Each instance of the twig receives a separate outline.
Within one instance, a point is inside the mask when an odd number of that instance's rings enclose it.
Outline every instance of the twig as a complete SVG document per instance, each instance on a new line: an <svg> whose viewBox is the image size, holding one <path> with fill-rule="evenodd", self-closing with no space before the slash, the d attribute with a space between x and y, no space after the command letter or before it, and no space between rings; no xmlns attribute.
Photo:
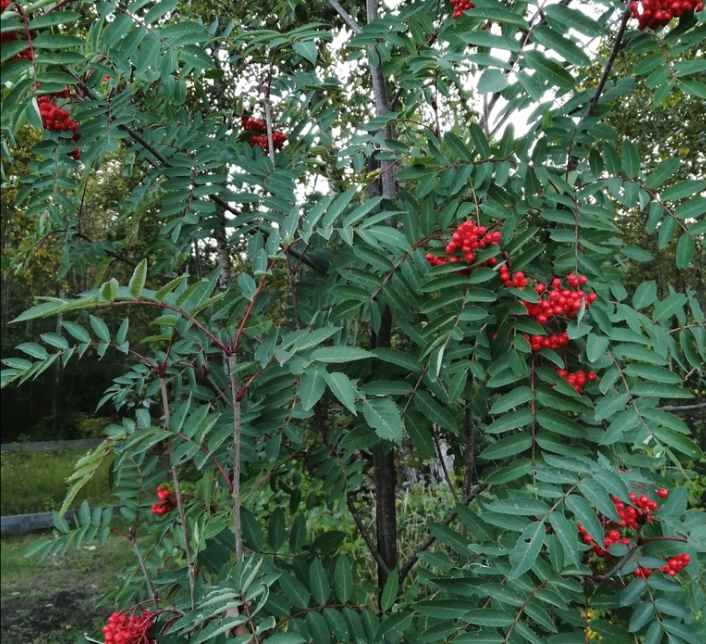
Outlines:
<svg viewBox="0 0 706 644"><path fill-rule="evenodd" d="M432 426L432 435L436 450L446 482L453 496L456 503L458 503L459 499L456 491L454 488L450 478L448 470L445 463L444 456L442 453L441 448L435 426Z"/></svg>
<svg viewBox="0 0 706 644"><path fill-rule="evenodd" d="M399 580L401 584L418 560L418 555L425 551L436 541L436 537L430 534L420 545L418 549L404 562L400 569ZM484 491L488 486L485 482L479 481L467 495L463 498L463 505L467 505L477 497L477 495ZM442 521L442 525L449 525L458 515L458 510L454 508Z"/></svg>
<svg viewBox="0 0 706 644"><path fill-rule="evenodd" d="M168 440L168 450L170 461L172 477L174 488L180 519L189 579L190 590L191 608L193 611L195 604L194 600L195 584L195 578L188 532L188 528L186 522L183 499L180 491L178 474L176 466L171 461L173 454L173 441L171 436ZM160 376L160 385L166 430L171 433L171 425L169 407L169 402L165 379Z"/></svg>
<svg viewBox="0 0 706 644"><path fill-rule="evenodd" d="M578 158L572 154L574 139L581 123L587 118L592 116L602 93L611 71L615 60L622 47L623 36L627 27L627 23L631 16L630 9L626 7L621 19L621 22L611 52L603 70L595 91L589 103L586 113L579 123L576 125L568 147L567 160L567 177L569 171L575 170L578 164Z"/></svg>
<svg viewBox="0 0 706 644"><path fill-rule="evenodd" d="M524 602L520 608L511 625L504 640L503 639L503 644L507 644L510 640L511 636L526 608L529 603L535 595L540 590L548 583L548 580L544 580L531 592Z"/></svg>
<svg viewBox="0 0 706 644"><path fill-rule="evenodd" d="M617 55L622 47L622 39L627 26L627 23L631 16L630 8L626 8L623 14L613 47L600 78L594 94L590 101L585 118L592 115L605 86Z"/></svg>
<svg viewBox="0 0 706 644"><path fill-rule="evenodd" d="M328 0L330 5L335 9L344 21L352 30L355 34L359 34L362 31L360 27L340 4L337 0Z"/></svg>
<svg viewBox="0 0 706 644"><path fill-rule="evenodd" d="M665 411L694 411L706 408L706 402L689 405L673 406L668 406L658 407L658 409Z"/></svg>
<svg viewBox="0 0 706 644"><path fill-rule="evenodd" d="M352 498L348 495L347 500L347 506L370 552L375 559L379 567L384 571L386 575L390 575L390 571L377 549L358 512L353 502Z"/></svg>
<svg viewBox="0 0 706 644"><path fill-rule="evenodd" d="M133 528L131 526L127 538L132 544L144 576L148 592L152 595L152 600L157 601L157 591L153 584L152 584L141 553L137 541L136 535Z"/></svg>

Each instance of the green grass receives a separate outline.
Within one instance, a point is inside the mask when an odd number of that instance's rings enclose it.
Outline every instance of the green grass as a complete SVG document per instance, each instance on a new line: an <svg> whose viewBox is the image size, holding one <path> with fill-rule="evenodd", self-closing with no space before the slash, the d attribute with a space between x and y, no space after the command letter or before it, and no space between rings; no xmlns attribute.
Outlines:
<svg viewBox="0 0 706 644"><path fill-rule="evenodd" d="M65 450L57 452L34 452L26 451L8 454L3 453L1 457L1 485L0 489L1 509L2 516L51 511L60 508L69 485L65 480L74 472L74 465L81 456L85 454L85 450L71 451ZM109 482L109 463L107 458L101 465L90 482L81 490L71 507L78 507L84 500L88 500L91 505L112 503Z"/></svg>
<svg viewBox="0 0 706 644"><path fill-rule="evenodd" d="M127 565L134 563L134 554L128 541L124 537L111 536L104 545L88 546L79 550L69 549L64 557L48 557L42 561L35 557L25 558L24 554L33 541L48 535L36 534L3 538L1 544L1 620L2 644L73 644L82 633L101 640L101 628L114 609L112 605L97 606L97 601L107 588L115 586L117 574Z"/></svg>

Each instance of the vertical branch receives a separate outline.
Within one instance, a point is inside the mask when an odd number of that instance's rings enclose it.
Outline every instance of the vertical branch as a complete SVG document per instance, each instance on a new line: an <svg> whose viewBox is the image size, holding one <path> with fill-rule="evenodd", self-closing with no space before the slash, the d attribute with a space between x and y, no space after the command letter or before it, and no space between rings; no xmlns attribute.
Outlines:
<svg viewBox="0 0 706 644"><path fill-rule="evenodd" d="M131 526L129 531L128 538L132 545L142 571L146 583L146 587L153 600L157 600L157 591L153 584L152 584L137 542L137 538L133 527Z"/></svg>
<svg viewBox="0 0 706 644"><path fill-rule="evenodd" d="M458 503L459 499L450 477L441 448L436 428L433 424L432 426L432 435L435 445L437 454L444 477L456 503Z"/></svg>
<svg viewBox="0 0 706 644"><path fill-rule="evenodd" d="M374 472L376 510L377 550L385 563L385 567L378 565L378 585L380 589L384 588L390 570L396 569L398 554L397 549L396 494L395 452L394 447L385 452L383 445L377 444L372 449ZM375 46L369 47L370 69L376 116L381 116L388 112L388 103L386 86L381 64L374 65ZM374 347L390 347L392 324L392 314L386 305L382 312L380 329L374 337ZM383 168L380 173L382 197L394 201L396 197L395 174ZM367 20L369 24L378 17L378 0L366 0ZM388 124L383 130L383 138L392 139L392 128ZM394 218L388 218L387 223L390 227L395 225Z"/></svg>
<svg viewBox="0 0 706 644"><path fill-rule="evenodd" d="M265 114L267 130L269 158L274 165L275 159L273 137L273 129L271 112L271 108L269 86L265 90L264 102L265 104Z"/></svg>
<svg viewBox="0 0 706 644"><path fill-rule="evenodd" d="M378 585L380 589L384 588L390 570L396 569L398 556L397 547L396 496L396 482L395 451L393 446L386 452L382 444L376 444L372 449L374 473L376 525L377 533L377 551L385 562L385 567L378 565ZM382 316L380 331L373 338L375 347L390 347L392 318L389 308L385 307Z"/></svg>
<svg viewBox="0 0 706 644"><path fill-rule="evenodd" d="M188 571L190 591L191 607L193 611L194 606L195 576L191 553L189 537L184 508L183 500L180 490L180 484L176 465L172 462L173 450L173 440L171 436L168 440L168 451L174 488L181 525ZM171 432L171 424L169 408L169 402L166 385L165 377L160 376L160 385L165 423L166 432Z"/></svg>
<svg viewBox="0 0 706 644"><path fill-rule="evenodd" d="M376 66L373 63L372 55L377 56L374 45L369 47L370 68L376 116L382 116L389 111L386 85L381 63ZM394 171L387 168L382 168L380 174L382 189L382 194L385 199L396 200L396 188ZM378 0L366 0L367 16L368 24L378 17ZM384 139L393 139L392 125L387 123L382 130ZM388 225L394 225L394 218L387 221ZM383 142L382 149L386 148Z"/></svg>
<svg viewBox="0 0 706 644"><path fill-rule="evenodd" d="M236 560L239 561L243 559L243 552L241 518L240 512L241 504L240 475L241 445L241 402L238 395L238 387L237 376L235 372L236 364L236 356L231 354L228 358L229 374L230 378L234 420L233 421L233 445L234 459L233 468L232 493L234 531L236 551Z"/></svg>
<svg viewBox="0 0 706 644"><path fill-rule="evenodd" d="M370 552L375 559L379 568L389 575L390 571L382 558L375 545L363 522L350 494L347 498L347 505L353 519L358 529Z"/></svg>
<svg viewBox="0 0 706 644"><path fill-rule="evenodd" d="M465 409L464 427L465 431L465 444L464 462L465 471L464 476L463 493L465 499L470 493L473 481L473 472L475 465L474 427L472 417L472 413L469 400L467 402Z"/></svg>

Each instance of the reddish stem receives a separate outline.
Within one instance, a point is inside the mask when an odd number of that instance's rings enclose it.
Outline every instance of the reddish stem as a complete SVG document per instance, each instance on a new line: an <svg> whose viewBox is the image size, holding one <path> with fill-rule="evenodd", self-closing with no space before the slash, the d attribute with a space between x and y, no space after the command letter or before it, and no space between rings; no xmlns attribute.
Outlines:
<svg viewBox="0 0 706 644"><path fill-rule="evenodd" d="M642 546L654 541L673 541L685 543L689 543L687 539L675 537L668 537L660 536L662 537L656 536L658 537L651 537L645 538L640 540L639 545Z"/></svg>
<svg viewBox="0 0 706 644"><path fill-rule="evenodd" d="M267 275L265 273L242 320L232 345L232 350L227 355L231 355L235 353L238 347L241 335L259 296L263 289L267 279ZM276 261L272 261L268 270L272 270L275 265Z"/></svg>

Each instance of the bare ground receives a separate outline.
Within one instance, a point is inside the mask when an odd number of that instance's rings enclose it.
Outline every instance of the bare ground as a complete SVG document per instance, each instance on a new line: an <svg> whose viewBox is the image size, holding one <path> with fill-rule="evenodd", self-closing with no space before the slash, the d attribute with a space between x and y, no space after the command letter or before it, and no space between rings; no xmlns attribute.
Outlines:
<svg viewBox="0 0 706 644"><path fill-rule="evenodd" d="M23 554L33 541L47 535L2 538L2 564L0 630L2 644L73 644L86 641L83 634L102 642L101 628L114 608L109 604L98 606L98 601L106 588L114 585L119 571L127 564L132 562L132 552L128 541L118 537L111 537L104 546L89 547L80 550L70 549L64 557L49 557L42 561L35 557L26 559Z"/></svg>

